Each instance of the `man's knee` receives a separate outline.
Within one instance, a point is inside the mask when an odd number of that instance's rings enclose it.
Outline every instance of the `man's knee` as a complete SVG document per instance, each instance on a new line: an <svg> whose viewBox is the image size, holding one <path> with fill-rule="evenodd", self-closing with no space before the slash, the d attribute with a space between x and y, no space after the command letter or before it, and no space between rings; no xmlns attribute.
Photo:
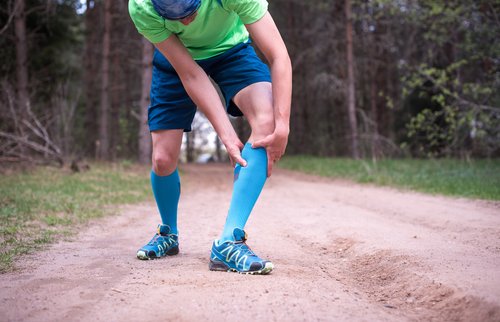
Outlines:
<svg viewBox="0 0 500 322"><path fill-rule="evenodd" d="M153 166L153 170L157 175L161 176L165 176L169 175L174 172L177 167L177 156L171 153L166 152L162 151L163 152L154 152L152 162Z"/></svg>
<svg viewBox="0 0 500 322"><path fill-rule="evenodd" d="M260 136L264 137L273 133L275 128L274 113L273 115L272 109L270 112L268 111L260 113L256 116L255 128L252 129L253 132L259 136Z"/></svg>

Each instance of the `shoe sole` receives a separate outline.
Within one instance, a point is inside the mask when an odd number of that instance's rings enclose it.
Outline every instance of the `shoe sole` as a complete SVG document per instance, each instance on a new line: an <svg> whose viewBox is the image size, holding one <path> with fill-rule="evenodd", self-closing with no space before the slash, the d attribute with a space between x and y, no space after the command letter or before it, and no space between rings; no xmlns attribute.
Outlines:
<svg viewBox="0 0 500 322"><path fill-rule="evenodd" d="M270 262L266 262L265 267L260 270L256 271L239 271L236 269L228 267L226 264L221 261L218 261L210 260L209 265L209 270L214 271L236 272L240 274L251 275L266 275L270 273L274 268L274 265Z"/></svg>
<svg viewBox="0 0 500 322"><path fill-rule="evenodd" d="M170 256L177 255L179 252L179 248L180 247L176 246L167 251L163 256L157 257L159 256L148 256L145 251L141 250L140 249L137 253L137 258L141 260L152 260L161 258L166 256Z"/></svg>

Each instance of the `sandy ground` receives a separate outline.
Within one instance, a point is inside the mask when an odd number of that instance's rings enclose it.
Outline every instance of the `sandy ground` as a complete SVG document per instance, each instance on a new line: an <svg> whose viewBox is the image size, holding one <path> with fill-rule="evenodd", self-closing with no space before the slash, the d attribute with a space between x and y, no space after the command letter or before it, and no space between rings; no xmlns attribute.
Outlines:
<svg viewBox="0 0 500 322"><path fill-rule="evenodd" d="M140 261L135 258L135 250L151 238L159 218L153 203L120 207L116 215L91 223L68 241L63 241L17 262L18 270L0 276L0 321L197 321L201 320L312 321L500 321L500 203L447 198L330 180L278 170L268 182L247 226L248 243L257 254L274 262L275 270L267 277L208 271L208 260L211 244L221 230L230 199L231 173L229 166L184 166L179 228L181 253L176 256L153 261Z"/></svg>

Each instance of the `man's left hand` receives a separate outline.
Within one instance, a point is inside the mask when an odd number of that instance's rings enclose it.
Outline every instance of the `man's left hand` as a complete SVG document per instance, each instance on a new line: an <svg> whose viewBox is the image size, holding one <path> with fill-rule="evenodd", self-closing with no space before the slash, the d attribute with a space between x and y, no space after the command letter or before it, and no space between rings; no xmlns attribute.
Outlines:
<svg viewBox="0 0 500 322"><path fill-rule="evenodd" d="M262 147L266 149L268 159L268 163L267 176L270 177L272 172L273 164L278 161L279 161L285 152L288 140L288 130L276 129L273 133L260 140L257 141L252 144L252 148Z"/></svg>

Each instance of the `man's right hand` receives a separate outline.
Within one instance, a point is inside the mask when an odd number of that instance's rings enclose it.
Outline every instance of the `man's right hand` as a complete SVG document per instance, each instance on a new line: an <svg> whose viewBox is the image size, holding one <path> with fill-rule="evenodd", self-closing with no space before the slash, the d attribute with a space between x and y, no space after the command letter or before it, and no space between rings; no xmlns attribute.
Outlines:
<svg viewBox="0 0 500 322"><path fill-rule="evenodd" d="M234 167L237 163L246 168L247 162L243 159L241 155L241 151L245 145L237 138L231 141L227 142L222 142L225 146L231 162L232 166Z"/></svg>

